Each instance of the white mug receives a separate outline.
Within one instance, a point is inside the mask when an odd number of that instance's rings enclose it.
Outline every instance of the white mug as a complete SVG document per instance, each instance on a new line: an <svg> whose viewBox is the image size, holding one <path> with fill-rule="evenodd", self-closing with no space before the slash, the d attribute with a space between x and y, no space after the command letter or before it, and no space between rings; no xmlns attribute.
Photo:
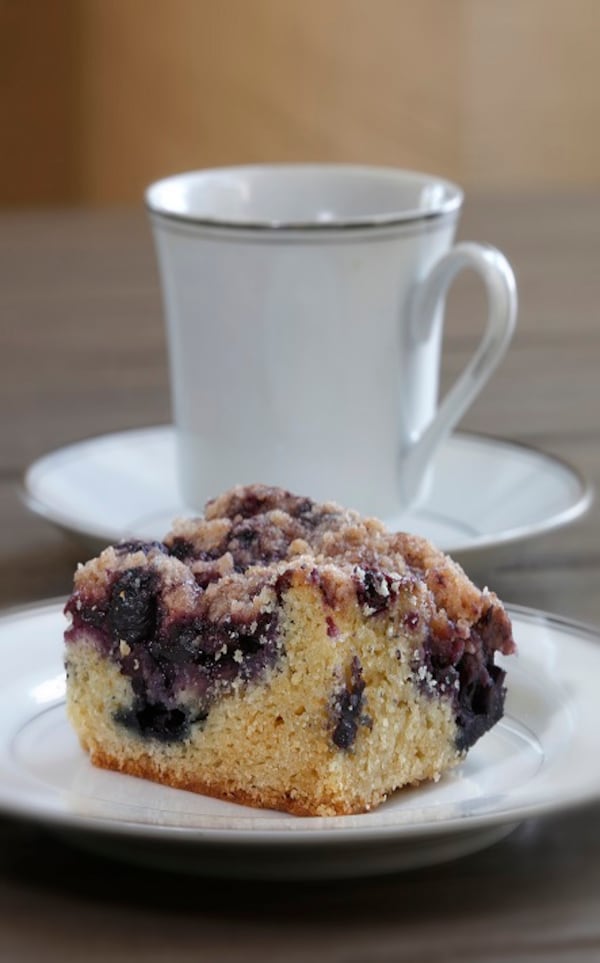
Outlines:
<svg viewBox="0 0 600 963"><path fill-rule="evenodd" d="M157 248L167 326L180 485L185 502L194 510L231 485L259 482L277 485L320 500L331 499L365 513L392 520L423 496L433 455L489 377L508 346L516 318L515 278L504 256L495 249L470 242L451 247L464 195L458 187L435 176L387 168L303 164L237 167L190 172L169 177L150 186L145 194ZM438 393L444 296L453 278L464 266L476 269L486 285L489 308L484 334L469 363L438 407Z"/></svg>

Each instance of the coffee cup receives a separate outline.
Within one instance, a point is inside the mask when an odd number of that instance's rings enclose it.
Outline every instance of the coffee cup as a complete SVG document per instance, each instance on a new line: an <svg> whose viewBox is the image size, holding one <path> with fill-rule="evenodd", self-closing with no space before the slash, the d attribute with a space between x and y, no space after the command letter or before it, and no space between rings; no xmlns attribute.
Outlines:
<svg viewBox="0 0 600 963"><path fill-rule="evenodd" d="M156 245L167 327L179 481L184 502L199 510L207 500L232 485L263 482L391 520L426 496L429 470L436 451L476 397L507 349L516 320L515 278L505 257L493 247L474 243L453 244L464 195L459 187L439 177L389 168L302 164L245 166L182 173L158 181L147 189L146 200ZM465 267L479 272L487 291L488 311L481 338L470 360L442 401L438 402L444 299L452 280Z"/></svg>

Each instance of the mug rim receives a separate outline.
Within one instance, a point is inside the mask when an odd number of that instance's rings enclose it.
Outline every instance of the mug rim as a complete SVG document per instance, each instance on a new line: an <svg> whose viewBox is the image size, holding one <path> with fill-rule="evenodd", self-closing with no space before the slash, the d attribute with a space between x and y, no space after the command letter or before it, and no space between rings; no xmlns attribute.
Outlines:
<svg viewBox="0 0 600 963"><path fill-rule="evenodd" d="M384 166L337 163L283 163L237 165L203 168L176 173L154 181L144 191L145 205L152 218L199 228L266 234L278 234L294 231L312 235L380 228L401 227L409 224L428 223L457 214L462 207L464 192L457 184L443 177L409 169ZM294 172L311 173L339 173L394 178L405 183L442 186L443 193L437 202L428 208L409 207L368 215L336 217L327 220L307 219L289 219L285 220L263 219L224 218L198 215L179 209L164 202L164 189L186 181L206 179L223 174L268 174L285 174Z"/></svg>

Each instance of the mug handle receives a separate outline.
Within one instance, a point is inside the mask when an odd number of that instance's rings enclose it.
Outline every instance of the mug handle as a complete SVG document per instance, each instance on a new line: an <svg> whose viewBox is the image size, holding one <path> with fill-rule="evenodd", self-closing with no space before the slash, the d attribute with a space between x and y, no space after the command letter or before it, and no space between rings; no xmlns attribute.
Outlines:
<svg viewBox="0 0 600 963"><path fill-rule="evenodd" d="M488 303L488 316L485 330L476 351L441 403L435 415L407 452L403 473L405 496L410 503L415 500L428 465L439 445L445 439L489 378L506 351L515 327L517 308L517 298L515 278L509 263L502 253L491 246L470 242L464 242L456 245L435 264L416 289L411 309L410 333L414 344L424 341L430 336L440 301L445 297L450 285L458 273L465 268L472 268L482 277L487 291Z"/></svg>

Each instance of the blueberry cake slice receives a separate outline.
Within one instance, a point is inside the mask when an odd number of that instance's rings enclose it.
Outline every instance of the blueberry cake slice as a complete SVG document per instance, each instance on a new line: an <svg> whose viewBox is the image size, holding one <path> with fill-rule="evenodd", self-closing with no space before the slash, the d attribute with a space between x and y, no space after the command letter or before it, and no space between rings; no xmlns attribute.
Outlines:
<svg viewBox="0 0 600 963"><path fill-rule="evenodd" d="M420 537L389 533L379 521L266 486L235 488L207 504L204 518L178 521L163 542L124 542L79 568L66 610L71 620L66 636L68 714L94 764L174 786L246 804L306 815L348 814L370 810L399 787L441 777L503 714L505 672L495 664L495 653L514 652L510 621L496 595L471 583L459 566Z"/></svg>

